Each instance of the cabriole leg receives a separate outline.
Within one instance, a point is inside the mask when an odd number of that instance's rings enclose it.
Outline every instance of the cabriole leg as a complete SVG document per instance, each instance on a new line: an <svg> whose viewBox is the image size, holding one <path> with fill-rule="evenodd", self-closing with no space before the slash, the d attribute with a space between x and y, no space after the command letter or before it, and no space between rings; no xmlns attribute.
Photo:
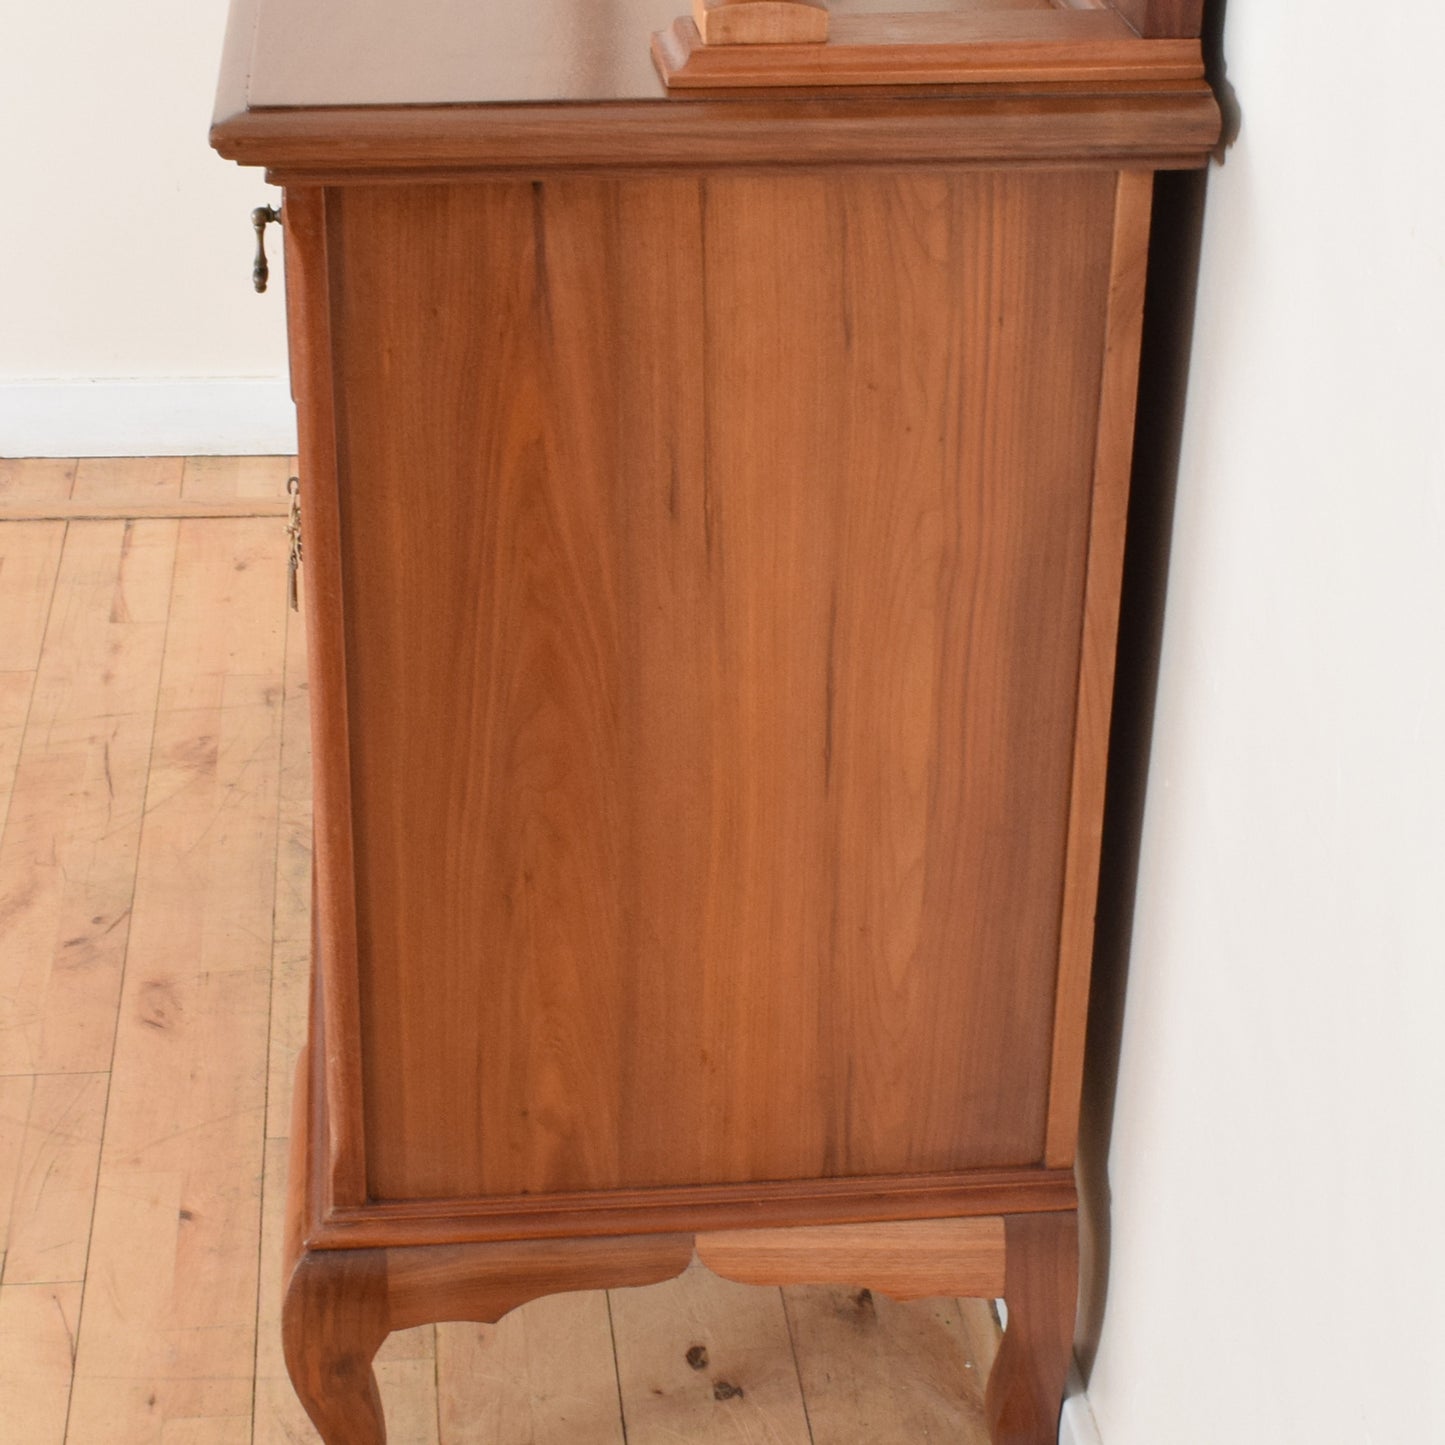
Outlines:
<svg viewBox="0 0 1445 1445"><path fill-rule="evenodd" d="M373 1359L389 1332L442 1321L494 1322L510 1311L544 1295L587 1289L625 1288L658 1282L683 1272L692 1257L692 1235L521 1241L377 1249L303 1250L292 1273L283 1305L283 1346L291 1382L325 1445L386 1445L384 1417L373 1368Z"/></svg>
<svg viewBox="0 0 1445 1445"><path fill-rule="evenodd" d="M1055 1445L1074 1332L1078 1283L1078 1239L1077 1212L1009 1216L1006 1221L1005 1299L1008 1307L1008 1326L988 1382L985 1406L992 1445Z"/></svg>
<svg viewBox="0 0 1445 1445"><path fill-rule="evenodd" d="M283 1349L292 1384L325 1445L385 1445L386 1428L372 1362L388 1332L385 1250L305 1251L291 1274L283 1305Z"/></svg>

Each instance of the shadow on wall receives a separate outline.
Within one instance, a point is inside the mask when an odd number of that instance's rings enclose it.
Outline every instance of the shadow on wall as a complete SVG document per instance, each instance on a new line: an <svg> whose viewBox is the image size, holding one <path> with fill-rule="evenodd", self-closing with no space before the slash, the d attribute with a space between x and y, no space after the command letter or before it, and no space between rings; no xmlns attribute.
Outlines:
<svg viewBox="0 0 1445 1445"><path fill-rule="evenodd" d="M1078 1168L1082 1232L1077 1354L1086 1385L1092 1370L1106 1312L1111 1246L1111 1195L1107 1164L1113 1125L1173 521L1196 296L1208 171L1159 173L1156 184L1140 374L1139 413L1121 604L1121 615ZM1206 8L1203 49L1223 114L1223 131L1216 155L1220 162L1239 132L1240 110L1225 74L1222 44L1225 4L1217 0Z"/></svg>

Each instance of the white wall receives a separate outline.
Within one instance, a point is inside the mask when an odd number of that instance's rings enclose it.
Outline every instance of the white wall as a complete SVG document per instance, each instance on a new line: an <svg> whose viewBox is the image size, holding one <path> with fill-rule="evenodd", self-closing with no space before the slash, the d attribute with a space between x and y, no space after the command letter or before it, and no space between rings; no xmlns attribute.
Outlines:
<svg viewBox="0 0 1445 1445"><path fill-rule="evenodd" d="M257 171L242 171L213 154L206 142L225 20L227 0L80 0L44 6L6 0L0 32L0 140L4 156L5 205L0 213L0 455L95 448L201 450L208 436L236 451L289 449L281 276L264 298L250 289L250 209L278 196Z"/></svg>
<svg viewBox="0 0 1445 1445"><path fill-rule="evenodd" d="M1105 1445L1415 1445L1445 1441L1445 597L1445 167L1439 151L1445 30L1441 7L1318 0L1308 7L1230 0L1224 46L1244 117L1240 140L1211 179L1110 1171L1114 1212L1108 1306L1089 1393Z"/></svg>

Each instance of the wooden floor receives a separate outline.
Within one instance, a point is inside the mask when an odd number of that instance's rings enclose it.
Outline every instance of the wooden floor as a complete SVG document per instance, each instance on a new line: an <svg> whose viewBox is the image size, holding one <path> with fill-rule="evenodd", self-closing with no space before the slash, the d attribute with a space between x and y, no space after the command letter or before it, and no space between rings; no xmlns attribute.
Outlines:
<svg viewBox="0 0 1445 1445"><path fill-rule="evenodd" d="M279 1257L292 1065L302 1034L307 960L310 808L304 629L284 605L284 458L0 462L0 1271L0 1439L20 1445L258 1445L316 1440L285 1379L278 1339ZM394 1445L806 1445L984 1445L980 1398L998 1333L986 1303L941 1301L905 1306L846 1289L737 1287L696 1268L668 1285L537 1301L492 1327L449 1326L393 1336L378 1365Z"/></svg>

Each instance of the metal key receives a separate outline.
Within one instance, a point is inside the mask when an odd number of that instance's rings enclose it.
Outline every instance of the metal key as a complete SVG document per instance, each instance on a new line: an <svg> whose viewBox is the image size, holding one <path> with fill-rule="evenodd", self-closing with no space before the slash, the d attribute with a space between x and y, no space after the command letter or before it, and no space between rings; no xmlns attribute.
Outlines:
<svg viewBox="0 0 1445 1445"><path fill-rule="evenodd" d="M292 611L299 611L299 570L302 560L302 545L299 477L292 476L288 479L287 490L291 500L286 530L289 542L287 592L289 605Z"/></svg>

